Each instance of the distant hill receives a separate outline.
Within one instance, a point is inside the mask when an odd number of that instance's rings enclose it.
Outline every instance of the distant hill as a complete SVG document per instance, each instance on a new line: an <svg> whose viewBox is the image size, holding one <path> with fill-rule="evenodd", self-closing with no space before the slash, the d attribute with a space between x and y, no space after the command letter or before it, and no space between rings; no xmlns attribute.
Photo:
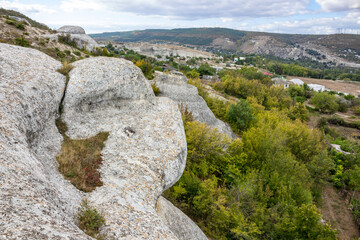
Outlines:
<svg viewBox="0 0 360 240"><path fill-rule="evenodd" d="M111 32L95 34L90 34L90 36L99 41L132 42L162 42L173 43L183 45L190 45L208 50L225 50L250 54L272 55L280 58L291 59L309 58L321 62L333 62L339 65L358 66L351 63L360 63L360 35L346 34L320 35L292 34L283 34L259 32L253 32L222 28L184 28L180 29L165 30L163 29L154 29L133 31L121 32Z"/></svg>
<svg viewBox="0 0 360 240"><path fill-rule="evenodd" d="M99 40L108 40L128 42L136 42L140 41L147 42L161 41L172 42L176 42L181 44L185 44L201 46L210 45L214 39L221 37L225 37L234 40L241 38L246 36L246 32L231 29L221 28L185 28L183 29L174 29L170 30L158 29L154 29L138 31L120 32L113 32L97 34L91 34L92 37Z"/></svg>

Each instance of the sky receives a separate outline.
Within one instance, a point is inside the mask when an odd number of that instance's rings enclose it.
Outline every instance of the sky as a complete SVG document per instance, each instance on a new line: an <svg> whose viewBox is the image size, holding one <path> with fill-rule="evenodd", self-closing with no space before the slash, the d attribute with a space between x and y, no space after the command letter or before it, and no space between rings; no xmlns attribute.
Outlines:
<svg viewBox="0 0 360 240"><path fill-rule="evenodd" d="M54 30L64 25L74 25L81 26L89 33L94 33L150 29L166 29L196 27L222 27L240 30L282 33L311 34L351 33L360 34L360 0L171 0L54 0L50 1L46 0L0 0L0 7L18 11L37 21L46 24Z"/></svg>

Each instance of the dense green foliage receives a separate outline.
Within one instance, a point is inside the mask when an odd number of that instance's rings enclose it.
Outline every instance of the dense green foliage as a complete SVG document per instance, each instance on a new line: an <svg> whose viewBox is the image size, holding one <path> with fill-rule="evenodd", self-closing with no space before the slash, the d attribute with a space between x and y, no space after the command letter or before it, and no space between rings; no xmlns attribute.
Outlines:
<svg viewBox="0 0 360 240"><path fill-rule="evenodd" d="M223 82L217 82L214 86L215 89L238 98L246 99L251 98L255 99L255 102L262 105L267 109L270 109L275 107L281 109L287 108L291 106L292 100L289 96L286 90L282 87L271 86L271 80L264 75L258 79L254 79L258 73L253 70L245 70L246 68L234 71L226 71L220 74ZM243 77L247 75L247 78Z"/></svg>
<svg viewBox="0 0 360 240"><path fill-rule="evenodd" d="M183 175L177 184L165 193L167 197L196 221L210 238L217 239L336 239L334 230L327 224L322 224L319 212L313 204L316 197L316 189L326 178L327 174L332 167L332 160L326 156L326 150L322 140L321 134L298 121L293 122L278 110L258 112L254 125L243 133L242 140L237 139L232 141L215 130L209 129L206 125L195 122L185 122L185 128L188 145L187 165Z"/></svg>
<svg viewBox="0 0 360 240"><path fill-rule="evenodd" d="M208 65L210 64L204 63L206 64L201 64L197 71L200 75L211 75L211 76L216 74L216 70L213 68Z"/></svg>
<svg viewBox="0 0 360 240"><path fill-rule="evenodd" d="M334 113L335 112L339 109L339 105L338 105L336 96L330 94L326 92L322 92L318 93L315 93L314 97L311 100L311 102L316 108L317 109L322 112Z"/></svg>

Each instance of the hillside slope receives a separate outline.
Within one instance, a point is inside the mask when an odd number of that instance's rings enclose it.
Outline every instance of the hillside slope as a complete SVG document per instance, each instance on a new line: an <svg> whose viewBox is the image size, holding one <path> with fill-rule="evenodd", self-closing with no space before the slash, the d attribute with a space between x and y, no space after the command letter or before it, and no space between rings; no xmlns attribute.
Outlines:
<svg viewBox="0 0 360 240"><path fill-rule="evenodd" d="M154 29L138 31L118 32L112 32L96 34L91 34L92 37L97 40L123 42L161 42L174 43L196 47L208 50L224 50L248 54L269 55L286 59L295 59L307 58L321 62L333 62L337 65L344 65L350 67L360 67L360 35L346 34L320 35L283 34L241 31L232 29L220 28L186 28L182 29L174 29L170 30L158 29Z"/></svg>

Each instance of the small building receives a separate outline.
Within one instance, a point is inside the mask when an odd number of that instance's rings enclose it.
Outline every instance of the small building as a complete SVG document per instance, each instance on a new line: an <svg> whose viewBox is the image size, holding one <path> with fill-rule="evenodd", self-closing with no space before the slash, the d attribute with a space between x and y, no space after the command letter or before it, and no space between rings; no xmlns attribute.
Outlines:
<svg viewBox="0 0 360 240"><path fill-rule="evenodd" d="M290 83L284 78L282 77L278 77L270 79L272 80L275 86L283 86L284 88L288 88Z"/></svg>
<svg viewBox="0 0 360 240"><path fill-rule="evenodd" d="M234 58L234 63L238 62L238 58Z"/></svg>
<svg viewBox="0 0 360 240"><path fill-rule="evenodd" d="M308 84L308 85L310 89L318 92L322 92L325 91L325 86L317 84Z"/></svg>
<svg viewBox="0 0 360 240"><path fill-rule="evenodd" d="M303 84L304 86L304 82L302 80L298 79L291 79L289 82L294 84L302 86Z"/></svg>
<svg viewBox="0 0 360 240"><path fill-rule="evenodd" d="M241 60L245 61L246 59L246 57L239 57L239 60Z"/></svg>

